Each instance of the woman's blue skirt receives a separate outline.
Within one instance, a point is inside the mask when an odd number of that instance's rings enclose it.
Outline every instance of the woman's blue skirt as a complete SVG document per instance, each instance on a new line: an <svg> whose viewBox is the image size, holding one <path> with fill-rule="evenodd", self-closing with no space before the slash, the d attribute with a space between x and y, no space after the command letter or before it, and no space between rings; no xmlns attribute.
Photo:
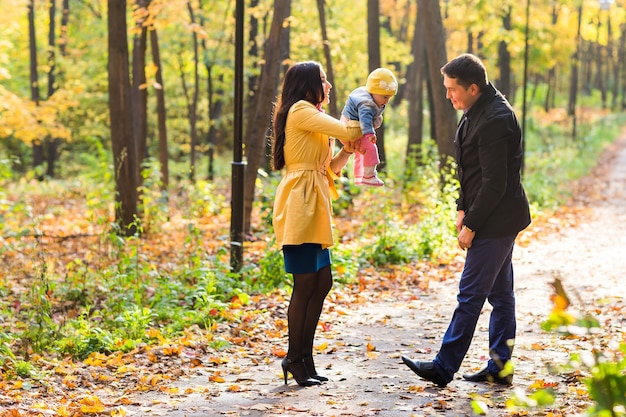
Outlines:
<svg viewBox="0 0 626 417"><path fill-rule="evenodd" d="M318 271L322 268L331 264L330 253L329 248L323 249L320 244L305 243L300 245L284 245L283 249L285 269L287 273L298 274L314 273Z"/></svg>

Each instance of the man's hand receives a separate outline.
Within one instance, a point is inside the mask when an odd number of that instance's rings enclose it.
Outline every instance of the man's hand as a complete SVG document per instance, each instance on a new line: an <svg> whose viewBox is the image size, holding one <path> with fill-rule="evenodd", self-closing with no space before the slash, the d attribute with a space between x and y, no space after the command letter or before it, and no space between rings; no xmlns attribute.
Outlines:
<svg viewBox="0 0 626 417"><path fill-rule="evenodd" d="M464 210L458 210L457 213L457 218L455 224L457 231L457 233L460 233L462 228L465 215L465 214Z"/></svg>
<svg viewBox="0 0 626 417"><path fill-rule="evenodd" d="M455 223L456 228L458 233L458 243L460 248L464 250L469 249L472 245L473 240L475 236L475 232L466 227L463 222L464 222L465 213L464 210L459 210L457 213L457 219Z"/></svg>
<svg viewBox="0 0 626 417"><path fill-rule="evenodd" d="M464 250L471 248L473 240L475 236L475 232L471 230L465 226L463 226L460 231L458 237L458 243L460 248Z"/></svg>

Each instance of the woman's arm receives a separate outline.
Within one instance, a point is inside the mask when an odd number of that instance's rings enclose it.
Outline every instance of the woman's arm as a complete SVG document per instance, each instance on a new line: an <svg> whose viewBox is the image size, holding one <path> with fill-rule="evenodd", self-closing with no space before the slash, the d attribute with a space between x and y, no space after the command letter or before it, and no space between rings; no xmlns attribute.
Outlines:
<svg viewBox="0 0 626 417"><path fill-rule="evenodd" d="M311 104L305 101L300 101L295 104L290 111L290 115L293 121L299 128L313 132L321 133L338 139L343 143L359 140L360 136L355 136L347 127L344 123L329 115L318 110Z"/></svg>
<svg viewBox="0 0 626 417"><path fill-rule="evenodd" d="M350 157L354 152L359 150L360 140L355 142L347 142L344 146L333 158L330 163L330 167L333 172L338 176L347 163Z"/></svg>

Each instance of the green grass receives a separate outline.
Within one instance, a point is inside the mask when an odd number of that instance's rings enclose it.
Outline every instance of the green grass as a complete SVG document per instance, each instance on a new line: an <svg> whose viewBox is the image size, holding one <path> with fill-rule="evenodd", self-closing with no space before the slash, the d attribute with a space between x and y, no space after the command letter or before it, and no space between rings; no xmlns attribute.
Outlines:
<svg viewBox="0 0 626 417"><path fill-rule="evenodd" d="M543 125L536 123L529 123L530 128L526 136L526 157L523 181L530 201L540 209L554 209L571 196L571 183L589 174L596 165L599 157L609 144L613 142L621 133L626 122L626 114L612 114L593 121L589 124L579 126L577 138L573 139L571 133L571 126L564 126L556 123Z"/></svg>

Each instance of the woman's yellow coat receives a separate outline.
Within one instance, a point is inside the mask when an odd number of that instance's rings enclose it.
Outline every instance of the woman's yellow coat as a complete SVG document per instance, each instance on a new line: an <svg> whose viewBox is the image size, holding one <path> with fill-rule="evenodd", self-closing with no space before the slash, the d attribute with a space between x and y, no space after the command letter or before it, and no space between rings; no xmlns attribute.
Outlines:
<svg viewBox="0 0 626 417"><path fill-rule="evenodd" d="M331 116L319 111L313 104L303 100L294 104L290 109L286 120L284 153L285 159L285 173L277 189L274 205L273 222L277 243L280 248L284 245L297 245L305 243L320 243L324 249L333 245L332 226L331 188L334 192L333 175L329 168L335 145L335 138L345 141L357 140L361 134L359 128L349 128L343 123Z"/></svg>

